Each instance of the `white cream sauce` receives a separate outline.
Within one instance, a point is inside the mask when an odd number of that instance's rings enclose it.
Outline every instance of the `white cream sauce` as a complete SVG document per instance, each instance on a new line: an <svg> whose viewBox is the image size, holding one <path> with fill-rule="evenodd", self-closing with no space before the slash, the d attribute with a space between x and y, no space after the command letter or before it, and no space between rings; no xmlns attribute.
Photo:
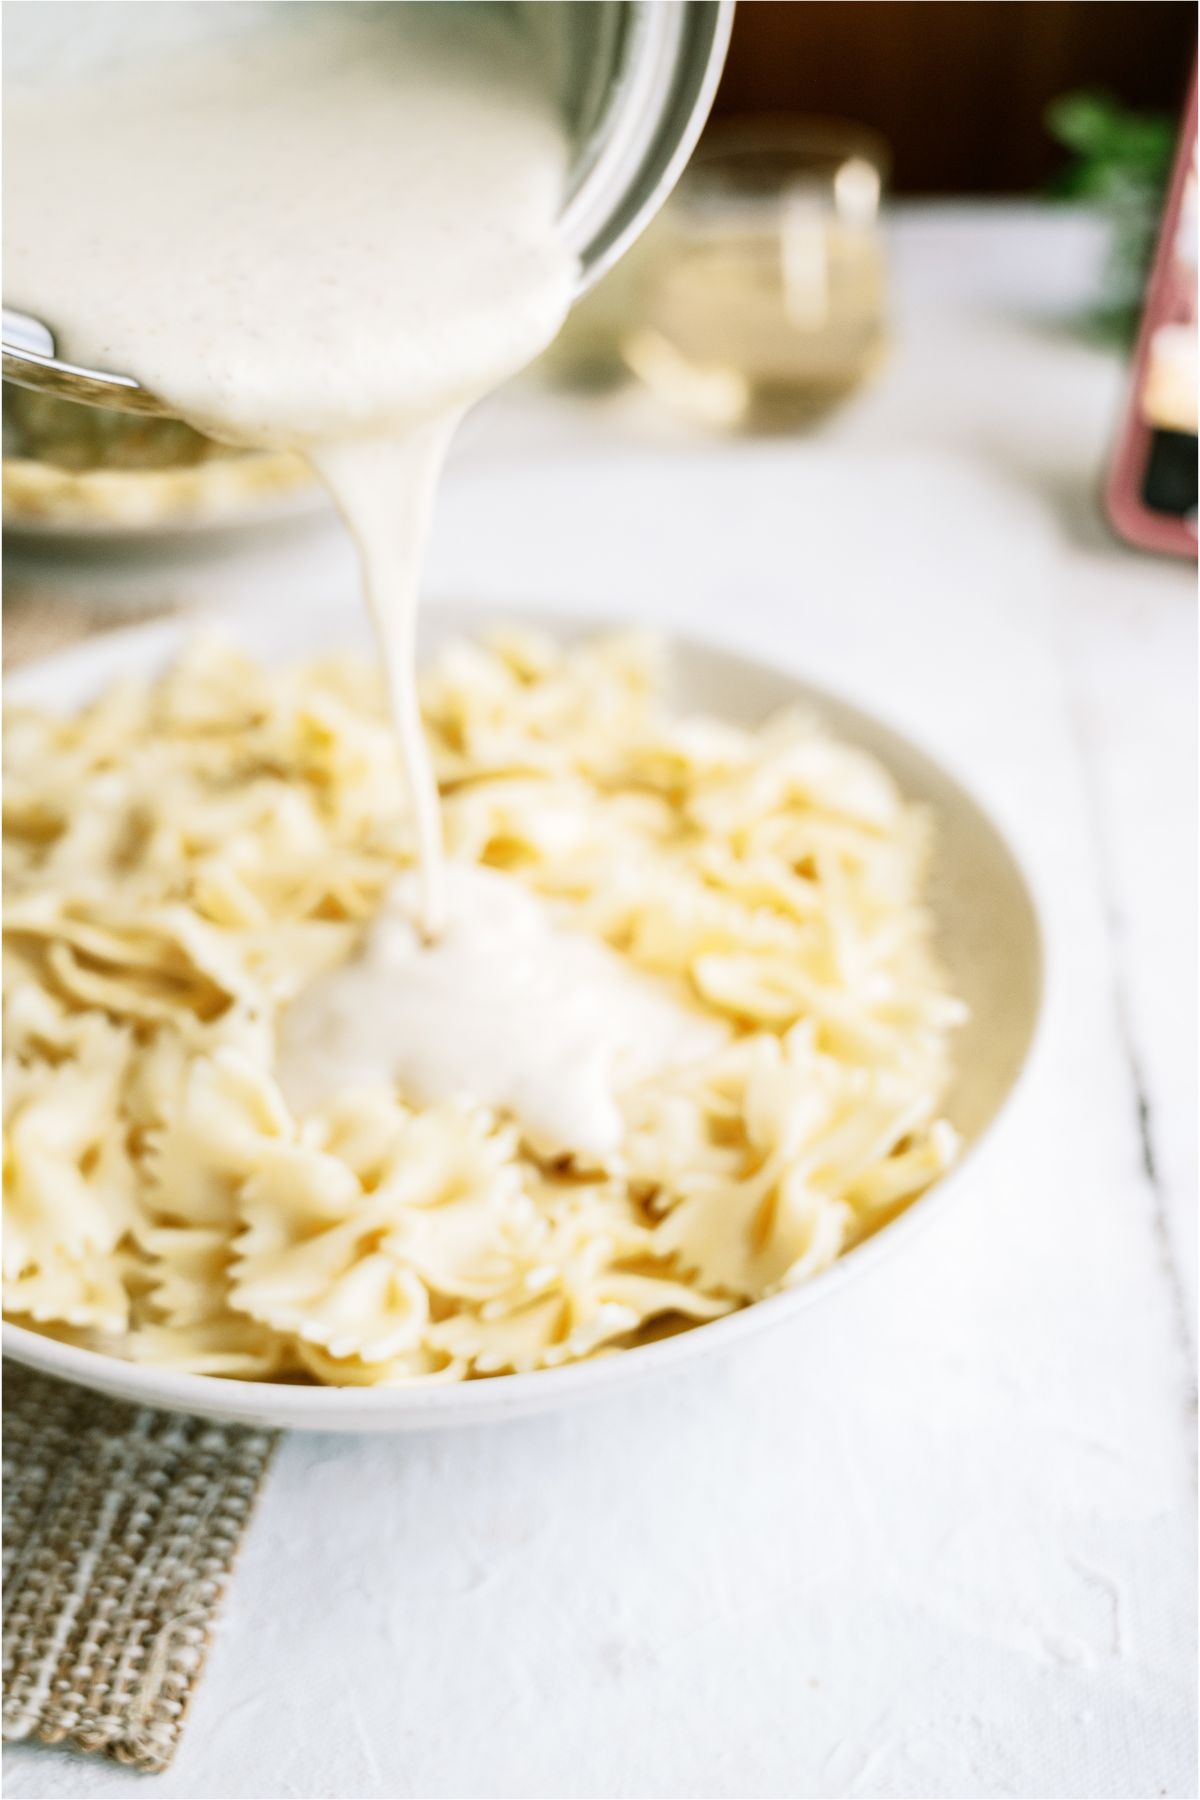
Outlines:
<svg viewBox="0 0 1200 1800"><path fill-rule="evenodd" d="M618 1100L621 1089L701 1057L725 1040L722 1026L660 982L647 977L597 939L556 923L545 904L510 877L485 869L450 865L445 926L435 945L425 944L414 924L414 888L402 877L368 931L356 959L311 985L283 1015L276 1069L286 1098L303 1112L340 1087L391 1084L419 1103L452 1097L484 1102L515 1114L535 1147L548 1154L571 1150L605 1159L619 1148L623 1133Z"/></svg>
<svg viewBox="0 0 1200 1800"><path fill-rule="evenodd" d="M118 4L5 8L19 73L5 84L5 300L49 324L63 357L135 378L176 414L222 441L302 450L326 482L357 544L400 746L416 842L421 933L389 907L356 960L294 1006L283 1027L288 1087L312 1096L385 1071L419 1100L457 1093L508 1108L557 1147L610 1148L619 1125L614 1084L677 1057L687 1016L604 948L555 933L515 885L499 877L456 884L448 912L438 799L416 698L414 628L422 555L439 468L461 412L535 356L555 335L568 307L576 271L557 231L569 150L530 46L474 6Z"/></svg>

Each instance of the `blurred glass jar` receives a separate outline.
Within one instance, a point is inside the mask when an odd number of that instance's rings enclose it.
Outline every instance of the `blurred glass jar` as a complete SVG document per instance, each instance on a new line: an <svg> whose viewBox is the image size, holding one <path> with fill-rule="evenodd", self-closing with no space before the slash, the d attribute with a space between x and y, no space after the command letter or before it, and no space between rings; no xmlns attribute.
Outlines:
<svg viewBox="0 0 1200 1800"><path fill-rule="evenodd" d="M632 372L674 407L710 424L753 431L795 429L821 416L857 387L877 366L886 348L886 280L878 213L888 164L887 146L876 133L834 120L754 121L715 132L704 141L630 271L631 287L619 349Z"/></svg>
<svg viewBox="0 0 1200 1800"><path fill-rule="evenodd" d="M179 421L79 404L53 394L4 384L3 515L6 528L43 534L155 532L257 522L310 509L320 496L307 463L294 454L246 452L214 443Z"/></svg>

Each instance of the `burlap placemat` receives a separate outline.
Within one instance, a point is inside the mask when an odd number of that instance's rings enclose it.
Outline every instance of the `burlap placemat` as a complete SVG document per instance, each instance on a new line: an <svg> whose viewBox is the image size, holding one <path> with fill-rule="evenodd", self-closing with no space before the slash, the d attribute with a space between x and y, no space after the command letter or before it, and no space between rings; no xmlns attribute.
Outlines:
<svg viewBox="0 0 1200 1800"><path fill-rule="evenodd" d="M66 1743L155 1773L167 1767L177 1746L189 1699L201 1670L222 1594L275 1441L275 1434L132 1407L5 1363L3 1402L4 1738Z"/></svg>

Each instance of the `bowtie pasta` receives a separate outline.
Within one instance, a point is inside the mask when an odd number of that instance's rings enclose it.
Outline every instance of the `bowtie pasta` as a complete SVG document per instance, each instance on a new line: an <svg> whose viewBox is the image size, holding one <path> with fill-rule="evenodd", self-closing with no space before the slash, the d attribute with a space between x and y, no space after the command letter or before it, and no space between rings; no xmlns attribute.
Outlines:
<svg viewBox="0 0 1200 1800"><path fill-rule="evenodd" d="M11 706L6 724L6 1311L27 1326L134 1359L211 1375L378 1385L452 1380L557 1366L721 1314L812 1276L922 1192L953 1160L956 1134L939 1112L960 1005L940 982L921 899L930 828L878 764L792 713L751 732L666 711L660 647L629 635L572 647L519 631L448 649L424 679L422 701L440 783L449 856L503 870L647 972L680 981L729 1028L702 1060L621 1093L624 1142L606 1163L536 1153L516 1120L466 1103L420 1107L388 1087L333 1092L304 1117L290 1111L274 1075L276 1018L305 985L350 957L390 883L413 859L394 746L373 667L345 656L269 673L223 642L200 641L158 680L121 682L71 718Z"/></svg>

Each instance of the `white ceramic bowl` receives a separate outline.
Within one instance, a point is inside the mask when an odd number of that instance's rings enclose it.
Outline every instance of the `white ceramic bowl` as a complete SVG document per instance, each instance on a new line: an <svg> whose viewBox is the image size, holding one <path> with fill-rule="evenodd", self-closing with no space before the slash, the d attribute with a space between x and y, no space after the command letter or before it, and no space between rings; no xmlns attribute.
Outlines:
<svg viewBox="0 0 1200 1800"><path fill-rule="evenodd" d="M890 769L908 795L931 805L939 822L931 899L937 921L939 954L972 1017L956 1039L957 1076L946 1109L965 1139L964 1154L952 1171L894 1221L808 1283L724 1317L616 1356L554 1370L439 1387L371 1390L245 1382L164 1371L61 1344L10 1322L4 1324L3 1351L22 1363L130 1401L257 1425L328 1430L407 1430L477 1423L531 1414L614 1389L803 1312L903 1244L970 1180L975 1149L1010 1095L1029 1053L1040 1005L1042 974L1040 935L1030 892L1009 846L982 808L948 772L899 735L833 695L755 661L685 639L673 638L673 703L750 724L786 703L808 702L839 735L862 746ZM173 621L115 633L22 669L5 684L8 696L68 711L119 676L149 672L168 660L195 623ZM358 636L360 629L345 608L280 609L247 617L208 615L208 619L268 663L302 656ZM422 650L427 653L452 636L497 622L495 611L441 606L427 609L421 623ZM569 622L538 613L528 620L569 639L616 628L615 621Z"/></svg>

